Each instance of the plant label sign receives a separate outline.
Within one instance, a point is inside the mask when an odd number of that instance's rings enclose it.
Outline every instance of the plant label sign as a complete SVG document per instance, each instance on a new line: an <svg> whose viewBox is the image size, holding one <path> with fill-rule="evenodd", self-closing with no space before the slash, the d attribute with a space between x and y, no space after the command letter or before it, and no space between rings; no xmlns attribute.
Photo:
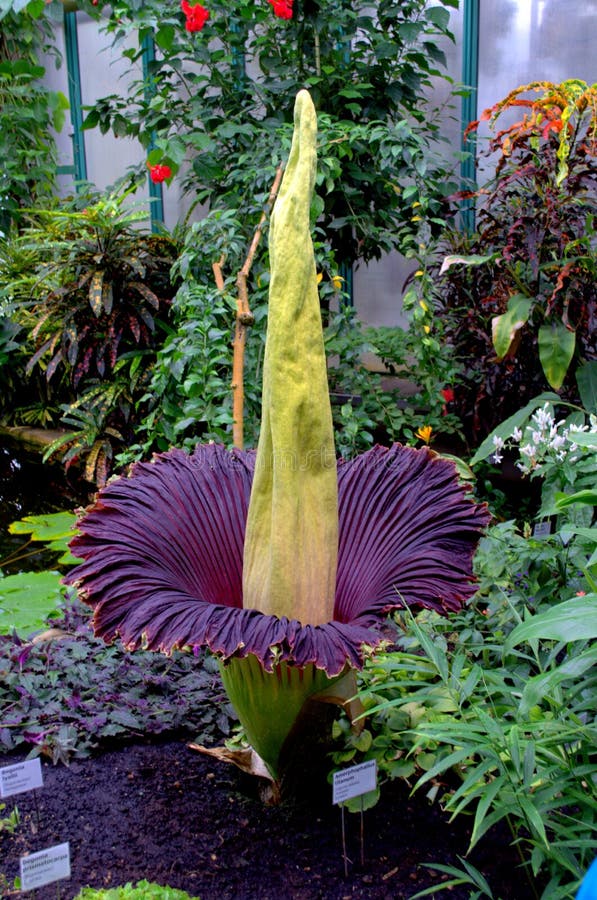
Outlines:
<svg viewBox="0 0 597 900"><path fill-rule="evenodd" d="M10 765L0 768L0 798L5 798L31 790L42 787L43 783L40 759L36 758L24 762Z"/></svg>
<svg viewBox="0 0 597 900"><path fill-rule="evenodd" d="M70 866L70 854L69 843L66 842L20 858L21 891L32 890L61 879L70 878L71 871Z"/></svg>
<svg viewBox="0 0 597 900"><path fill-rule="evenodd" d="M542 537L546 537L550 535L551 531L551 522L547 520L535 524L533 531L533 537L537 538Z"/></svg>
<svg viewBox="0 0 597 900"><path fill-rule="evenodd" d="M377 781L377 773L376 760L374 759L337 772L333 776L333 804L339 804L375 789Z"/></svg>

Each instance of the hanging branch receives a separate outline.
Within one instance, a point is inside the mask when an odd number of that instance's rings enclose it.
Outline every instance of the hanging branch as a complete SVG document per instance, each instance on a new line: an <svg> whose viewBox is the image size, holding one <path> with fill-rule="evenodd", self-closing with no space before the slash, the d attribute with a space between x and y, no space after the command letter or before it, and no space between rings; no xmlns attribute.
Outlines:
<svg viewBox="0 0 597 900"><path fill-rule="evenodd" d="M237 276L236 283L238 290L234 340L233 341L233 365L232 380L233 402L233 445L239 449L243 449L244 443L243 430L244 408L244 361L247 330L254 322L254 317L250 309L248 297L247 282L253 260L262 235L264 225L277 195L284 167L279 164L268 199L255 232L245 261ZM213 265L217 285L219 289L223 288L221 269L223 259ZM222 286L218 282L219 276Z"/></svg>

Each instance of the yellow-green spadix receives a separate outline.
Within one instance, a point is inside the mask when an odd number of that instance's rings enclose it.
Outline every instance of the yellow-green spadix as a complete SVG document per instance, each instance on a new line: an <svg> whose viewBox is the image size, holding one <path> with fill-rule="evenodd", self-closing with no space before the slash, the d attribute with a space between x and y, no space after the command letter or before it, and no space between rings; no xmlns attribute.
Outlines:
<svg viewBox="0 0 597 900"><path fill-rule="evenodd" d="M336 461L314 253L311 236L310 211L316 172L317 119L310 93L301 91L295 100L294 133L289 159L271 218L269 244L271 273L267 335L263 380L263 413L244 544L243 607L316 625L333 619L338 538L338 508Z"/></svg>

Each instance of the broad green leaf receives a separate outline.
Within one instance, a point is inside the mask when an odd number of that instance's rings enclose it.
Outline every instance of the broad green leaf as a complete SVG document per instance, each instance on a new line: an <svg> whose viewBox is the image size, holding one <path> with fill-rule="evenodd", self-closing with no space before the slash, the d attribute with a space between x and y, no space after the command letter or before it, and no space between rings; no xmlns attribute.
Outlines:
<svg viewBox="0 0 597 900"><path fill-rule="evenodd" d="M549 384L554 390L558 390L562 385L574 353L576 337L575 332L570 330L561 322L553 322L540 326L538 333L539 356L544 373Z"/></svg>
<svg viewBox="0 0 597 900"><path fill-rule="evenodd" d="M19 520L11 523L8 530L12 534L30 534L33 541L55 541L62 538L71 539L74 535L74 529L76 518L74 513L63 511L61 512L26 516Z"/></svg>
<svg viewBox="0 0 597 900"><path fill-rule="evenodd" d="M168 53L172 46L175 35L175 31L173 25L162 25L157 30L154 38L157 45L164 53Z"/></svg>
<svg viewBox="0 0 597 900"><path fill-rule="evenodd" d="M532 300L521 294L515 294L509 298L507 309L505 313L495 317L492 321L492 337L497 356L501 359L506 355L519 331L527 323L532 307Z"/></svg>
<svg viewBox="0 0 597 900"><path fill-rule="evenodd" d="M431 22L439 28L443 30L448 27L450 19L450 15L449 11L439 6L427 7L424 14L426 19Z"/></svg>
<svg viewBox="0 0 597 900"><path fill-rule="evenodd" d="M367 810L373 808L379 800L380 796L380 788L378 787L357 797L346 800L342 805L350 811L354 813Z"/></svg>
<svg viewBox="0 0 597 900"><path fill-rule="evenodd" d="M70 103L62 91L52 92L49 98L54 129L58 132L62 130L65 120L65 111L69 109Z"/></svg>
<svg viewBox="0 0 597 900"><path fill-rule="evenodd" d="M0 578L0 634L10 634L13 629L25 636L44 626L48 616L56 610L63 596L60 573L53 571L25 572Z"/></svg>
<svg viewBox="0 0 597 900"><path fill-rule="evenodd" d="M76 517L74 513L65 511L61 512L26 516L21 519L10 524L8 530L11 534L24 535L30 535L30 541L47 543L48 549L61 554L59 562L65 565L73 565L80 560L70 552L68 545L75 534L75 527Z"/></svg>
<svg viewBox="0 0 597 900"><path fill-rule="evenodd" d="M597 451L597 433L593 432L575 432L570 435L570 439L579 446L582 446Z"/></svg>
<svg viewBox="0 0 597 900"><path fill-rule="evenodd" d="M516 645L534 640L552 640L566 642L581 640L589 640L597 638L597 594L588 594L583 597L574 598L563 602L552 608L535 616L515 627L509 636L505 644L506 652Z"/></svg>
<svg viewBox="0 0 597 900"><path fill-rule="evenodd" d="M597 360L592 360L581 365L577 368L575 375L578 388L581 400L584 407L588 412L597 413Z"/></svg>
<svg viewBox="0 0 597 900"><path fill-rule="evenodd" d="M581 503L591 505L597 505L597 490L585 489L570 495L557 493L555 499L555 507L559 510L566 508L575 503ZM577 531L576 533L581 533Z"/></svg>

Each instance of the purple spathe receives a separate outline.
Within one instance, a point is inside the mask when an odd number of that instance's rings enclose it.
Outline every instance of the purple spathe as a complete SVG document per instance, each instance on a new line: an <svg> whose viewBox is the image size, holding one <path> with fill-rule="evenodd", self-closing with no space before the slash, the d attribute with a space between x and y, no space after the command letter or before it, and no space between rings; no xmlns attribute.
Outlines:
<svg viewBox="0 0 597 900"><path fill-rule="evenodd" d="M426 448L376 447L352 461L338 461L339 544L336 594L333 621L315 626L242 608L242 568L244 533L256 455L212 444L199 446L192 455L176 449L157 455L151 463L136 463L129 476L115 479L99 492L97 502L81 516L78 534L71 543L72 551L84 560L64 580L79 587L83 600L95 607L94 628L108 642L119 636L128 648L142 646L166 652L180 646L205 646L223 658L254 654L269 672L277 659L303 666L313 663L333 677L347 666L361 666L364 645L375 646L382 638L379 630L389 609L404 606L433 608L443 613L458 609L473 592L472 555L489 517L485 506L475 504L458 481L454 465Z"/></svg>

